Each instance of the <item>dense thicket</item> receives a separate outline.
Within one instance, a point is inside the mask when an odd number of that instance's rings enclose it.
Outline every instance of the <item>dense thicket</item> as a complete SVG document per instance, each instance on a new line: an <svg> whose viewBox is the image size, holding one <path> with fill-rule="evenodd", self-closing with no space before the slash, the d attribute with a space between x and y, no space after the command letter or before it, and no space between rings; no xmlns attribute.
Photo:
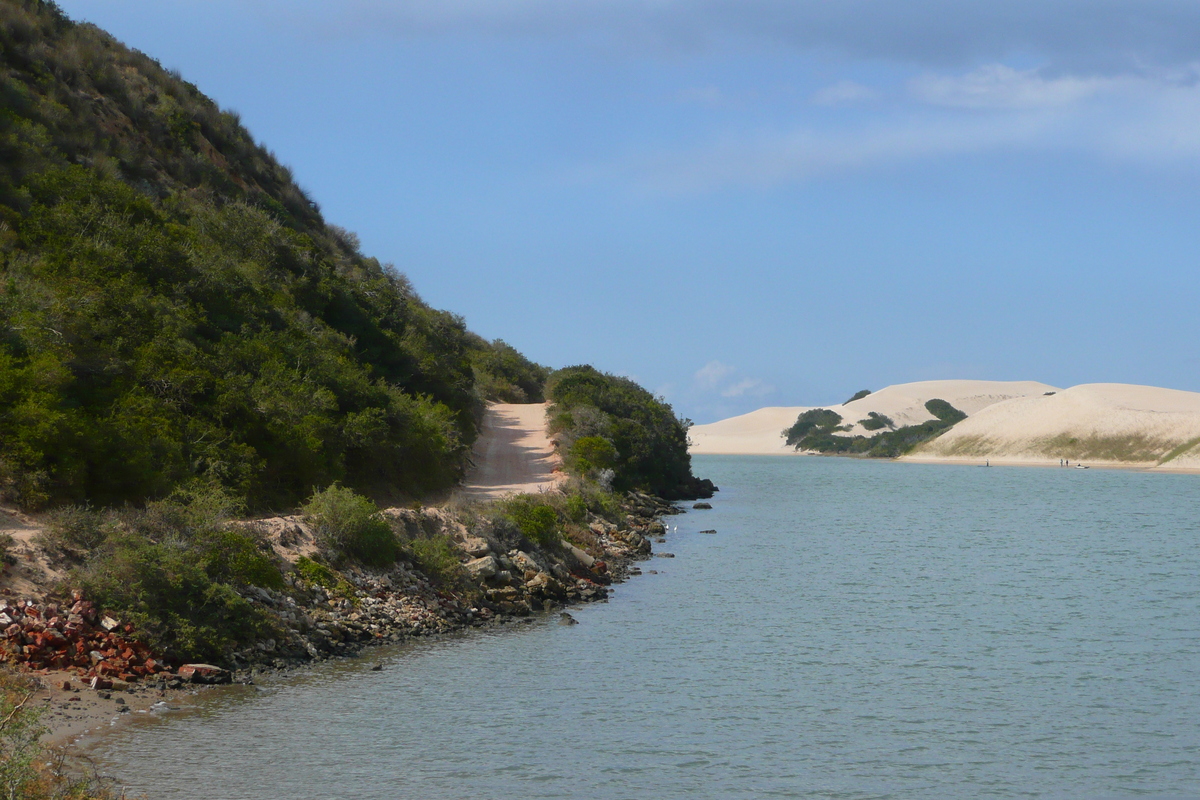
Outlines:
<svg viewBox="0 0 1200 800"><path fill-rule="evenodd" d="M697 479L692 474L687 432L691 422L677 418L671 407L629 379L603 373L589 366L576 366L557 371L548 379L546 393L551 404L551 426L569 468L583 473L594 467L612 469L612 487L619 490L642 489L669 499L710 497L715 489L710 481ZM606 460L604 464L595 463L599 451ZM596 440L608 443L607 449Z"/></svg>
<svg viewBox="0 0 1200 800"><path fill-rule="evenodd" d="M926 409L936 418L919 424L886 430L869 437L839 435L853 426L841 424L842 416L828 409L811 409L800 414L795 424L781 432L787 444L797 449L830 454L849 454L893 458L902 455L922 443L936 437L967 416L942 399L932 399L924 404ZM886 415L870 412L867 418L859 422L868 430L877 430L895 425Z"/></svg>
<svg viewBox="0 0 1200 800"><path fill-rule="evenodd" d="M459 478L483 399L538 399L545 372L502 342L489 343L467 331L460 317L427 307L397 271L359 253L356 237L326 222L289 172L238 123L193 86L91 25L72 23L51 2L0 0L0 492L26 507L86 500L104 505L160 497L188 481L219 482L257 506L289 506L333 480L370 491L385 487L414 494L446 487Z"/></svg>

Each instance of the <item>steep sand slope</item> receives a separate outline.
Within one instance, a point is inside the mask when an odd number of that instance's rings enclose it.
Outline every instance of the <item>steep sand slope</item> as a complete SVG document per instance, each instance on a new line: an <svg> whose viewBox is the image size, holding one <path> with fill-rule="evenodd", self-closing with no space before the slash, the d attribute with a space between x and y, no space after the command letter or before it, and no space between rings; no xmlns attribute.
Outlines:
<svg viewBox="0 0 1200 800"><path fill-rule="evenodd" d="M564 477L562 473L554 471L558 464L551 440L546 430L546 404L492 404L486 411L482 432L476 443L472 457L474 465L457 494L469 498L490 499L513 493L535 492L553 487Z"/></svg>
<svg viewBox="0 0 1200 800"><path fill-rule="evenodd" d="M1016 463L1039 463L1057 465L1059 458L1096 465L1137 465L1164 469L1200 469L1200 393L1122 384L1084 384L1047 396L1032 396L1010 400L987 407L911 454L906 460L977 460L985 458Z"/></svg>
<svg viewBox="0 0 1200 800"><path fill-rule="evenodd" d="M1057 391L1054 387L1034 381L1011 382L963 380L917 382L890 386L852 403L828 406L843 417L843 422L854 426L845 435L872 435L857 423L872 412L889 416L898 427L934 419L923 405L929 400L939 397L970 416L991 405L1011 399ZM710 424L694 426L690 432L693 445L689 450L694 454L788 454L793 452L785 444L780 432L795 422L798 415L811 407L771 407Z"/></svg>

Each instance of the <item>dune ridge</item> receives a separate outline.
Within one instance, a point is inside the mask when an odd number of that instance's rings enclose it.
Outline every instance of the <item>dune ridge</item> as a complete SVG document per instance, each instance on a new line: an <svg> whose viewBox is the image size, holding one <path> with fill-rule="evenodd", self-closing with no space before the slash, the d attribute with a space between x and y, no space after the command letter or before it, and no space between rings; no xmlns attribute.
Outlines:
<svg viewBox="0 0 1200 800"><path fill-rule="evenodd" d="M856 401L829 406L770 407L709 424L693 426L690 432L692 454L796 455L785 443L780 432L793 424L800 413L815 407L829 408L842 416L844 423L854 426L845 435L872 435L857 423L873 412L887 416L898 426L917 424L935 418L923 407L927 400L940 398L969 415L1005 400L1059 391L1056 387L1033 381L940 380L892 385Z"/></svg>
<svg viewBox="0 0 1200 800"><path fill-rule="evenodd" d="M1200 471L1200 393L1157 387L1109 383L1084 384L1062 390L1039 382L928 381L890 386L857 401L827 407L842 415L845 424L854 424L845 435L872 435L857 423L872 411L890 417L897 426L916 424L932 418L923 406L926 399L940 398L966 413L969 417L899 460L914 462L1019 464L1057 466L1063 458L1093 466L1133 467L1161 471ZM810 406L766 408L691 429L692 454L804 455L787 447L780 433Z"/></svg>
<svg viewBox="0 0 1200 800"><path fill-rule="evenodd" d="M1167 471L1200 469L1200 393L1145 386L1106 383L1078 385L1052 395L1015 398L982 409L936 439L922 445L902 459L912 461L975 461L984 458L1010 463L1057 464L1060 458L1096 466L1137 466Z"/></svg>

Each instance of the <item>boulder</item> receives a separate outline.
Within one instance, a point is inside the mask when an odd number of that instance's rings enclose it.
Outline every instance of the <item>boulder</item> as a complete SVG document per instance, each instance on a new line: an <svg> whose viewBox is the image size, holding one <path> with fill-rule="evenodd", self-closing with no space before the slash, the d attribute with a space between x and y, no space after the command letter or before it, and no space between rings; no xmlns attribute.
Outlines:
<svg viewBox="0 0 1200 800"><path fill-rule="evenodd" d="M595 562L595 559L583 550L571 544L567 543L565 547L577 561L585 567L590 569Z"/></svg>
<svg viewBox="0 0 1200 800"><path fill-rule="evenodd" d="M693 509L704 510L708 510L712 509L711 503L703 502L696 502L692 507Z"/></svg>
<svg viewBox="0 0 1200 800"><path fill-rule="evenodd" d="M483 580L496 576L500 570L499 564L494 556L488 555L487 556L476 558L464 564L464 568L470 577L476 580Z"/></svg>
<svg viewBox="0 0 1200 800"><path fill-rule="evenodd" d="M466 536L463 542L458 545L466 554L476 558L482 558L488 555L490 551L490 546L485 538L474 536Z"/></svg>
<svg viewBox="0 0 1200 800"><path fill-rule="evenodd" d="M199 684L211 684L230 683L232 679L231 673L227 670L212 665L202 664L187 664L179 668L178 674L181 680Z"/></svg>

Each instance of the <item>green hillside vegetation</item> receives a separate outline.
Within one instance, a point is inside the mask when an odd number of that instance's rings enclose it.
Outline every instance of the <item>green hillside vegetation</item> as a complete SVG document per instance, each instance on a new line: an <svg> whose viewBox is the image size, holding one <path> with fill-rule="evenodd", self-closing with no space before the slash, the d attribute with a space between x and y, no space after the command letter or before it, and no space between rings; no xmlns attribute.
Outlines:
<svg viewBox="0 0 1200 800"><path fill-rule="evenodd" d="M603 373L589 366L576 366L557 371L548 379L546 393L550 403L550 429L554 433L568 470L578 475L601 477L608 471L612 488L622 491L633 489L644 490L668 499L711 497L715 489L710 481L695 478L692 473L687 434L691 422L676 417L671 407L631 380Z"/></svg>
<svg viewBox="0 0 1200 800"><path fill-rule="evenodd" d="M839 435L850 427L841 425L842 417L829 409L811 409L799 415L795 424L781 433L787 444L795 449L831 454L841 454L891 458L903 455L922 443L931 440L967 416L942 399L931 399L924 406L936 419L913 425L887 430L870 437L860 435L850 436ZM894 422L884 415L871 412L860 423L869 430L895 426Z"/></svg>
<svg viewBox="0 0 1200 800"><path fill-rule="evenodd" d="M850 403L869 396L872 392L868 389L864 389L857 392L848 399L843 405Z"/></svg>
<svg viewBox="0 0 1200 800"><path fill-rule="evenodd" d="M361 490L419 495L448 487L460 477L484 400L538 401L547 372L501 341L490 343L468 331L460 317L427 306L398 271L360 253L354 235L324 222L318 208L271 153L255 142L233 113L221 110L194 86L91 25L73 23L47 1L7 0L0 4L0 493L26 508L86 501L102 505L145 502L197 481L224 487L256 508L293 506L317 488L338 481Z"/></svg>
<svg viewBox="0 0 1200 800"><path fill-rule="evenodd" d="M885 428L895 428L894 421L885 415L880 414L876 412L868 412L868 416L860 421L859 419L859 424L865 429L871 431L879 430Z"/></svg>

